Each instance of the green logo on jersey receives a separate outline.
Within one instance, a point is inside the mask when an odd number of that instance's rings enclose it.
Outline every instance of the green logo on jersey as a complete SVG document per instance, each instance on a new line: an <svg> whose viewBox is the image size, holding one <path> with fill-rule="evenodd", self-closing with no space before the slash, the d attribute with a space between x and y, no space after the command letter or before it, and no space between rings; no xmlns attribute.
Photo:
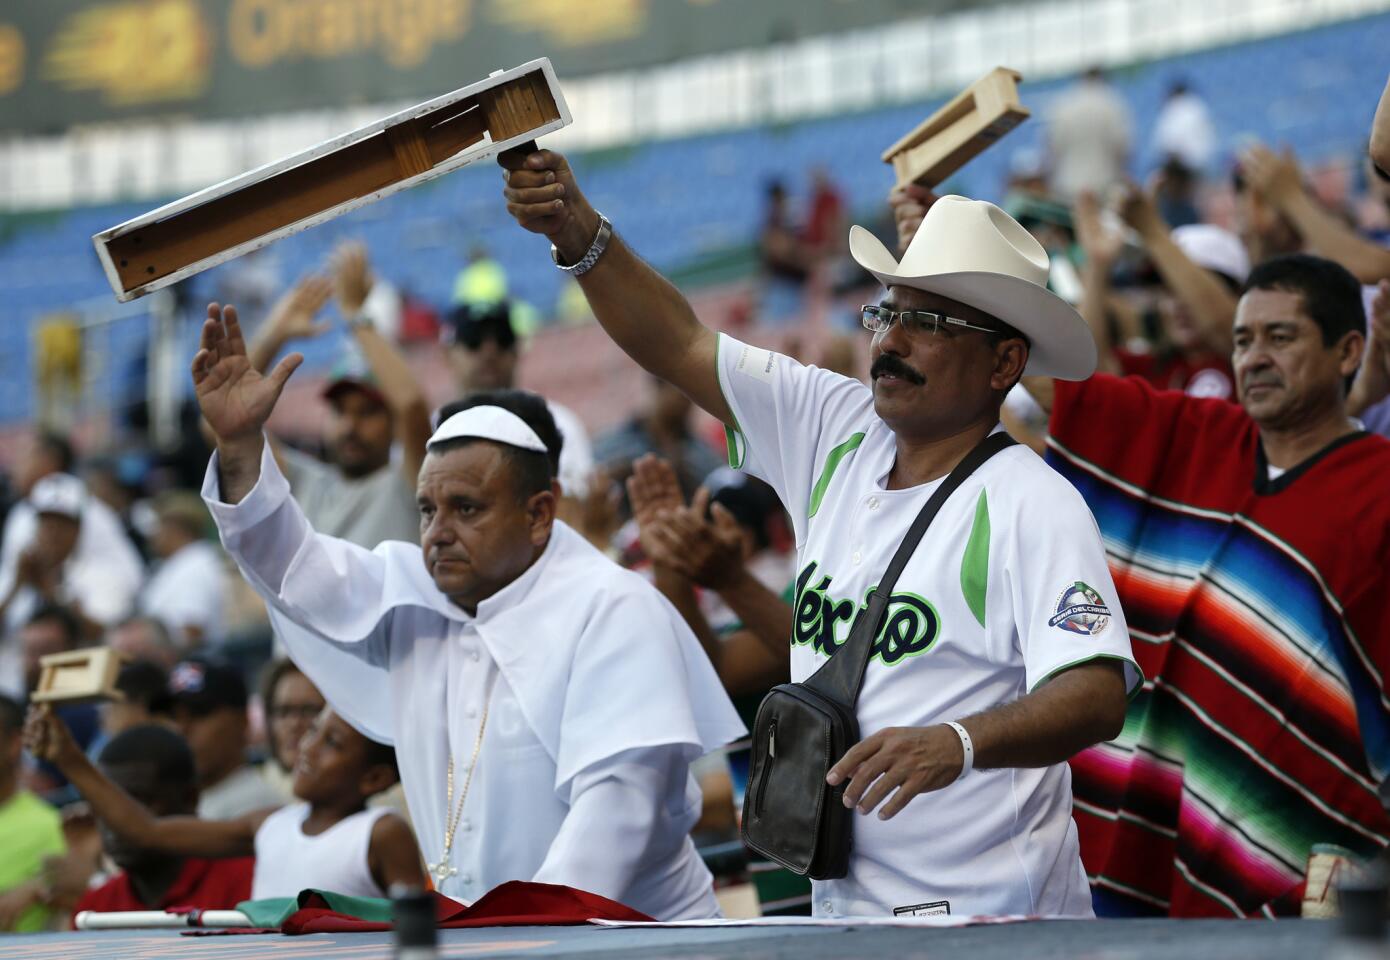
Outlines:
<svg viewBox="0 0 1390 960"><path fill-rule="evenodd" d="M812 560L797 578L794 608L793 644L812 646L815 651L827 656L833 655L844 643L858 618L866 610L869 591L858 605L847 599L836 600L830 593L832 577L823 575L816 581L817 564ZM934 606L923 597L905 591L892 593L882 627L873 642L871 656L889 667L926 652L936 643L940 629L939 616Z"/></svg>

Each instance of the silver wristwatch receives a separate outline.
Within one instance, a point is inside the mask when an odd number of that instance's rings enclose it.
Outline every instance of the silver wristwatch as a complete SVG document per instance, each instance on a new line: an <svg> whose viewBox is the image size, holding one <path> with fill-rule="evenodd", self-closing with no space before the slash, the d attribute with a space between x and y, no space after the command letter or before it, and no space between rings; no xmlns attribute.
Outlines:
<svg viewBox="0 0 1390 960"><path fill-rule="evenodd" d="M604 252L612 236L613 231L612 224L603 214L599 213L599 225L596 237L582 258L572 266L561 263L558 249L552 243L551 248L552 258L556 266L573 277L578 277L588 272L595 264Z"/></svg>

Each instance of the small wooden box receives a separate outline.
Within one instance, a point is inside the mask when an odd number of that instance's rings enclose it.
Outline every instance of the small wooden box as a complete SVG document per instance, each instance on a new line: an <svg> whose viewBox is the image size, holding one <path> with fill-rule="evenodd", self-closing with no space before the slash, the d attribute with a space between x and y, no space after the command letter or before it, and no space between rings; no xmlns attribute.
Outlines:
<svg viewBox="0 0 1390 960"><path fill-rule="evenodd" d="M45 656L40 659L41 671L37 689L31 698L33 702L70 704L111 700L124 701L124 696L116 687L117 676L126 658L118 652L108 647L94 647Z"/></svg>
<svg viewBox="0 0 1390 960"><path fill-rule="evenodd" d="M415 106L301 152L210 187L95 235L92 242L118 301L128 301L288 236L570 124L571 117L548 58L539 59Z"/></svg>
<svg viewBox="0 0 1390 960"><path fill-rule="evenodd" d="M899 186L916 183L929 188L939 184L967 162L1014 128L1031 114L1019 101L1017 87L1022 78L1016 71L1003 67L997 67L949 102L882 154L883 161L892 164Z"/></svg>

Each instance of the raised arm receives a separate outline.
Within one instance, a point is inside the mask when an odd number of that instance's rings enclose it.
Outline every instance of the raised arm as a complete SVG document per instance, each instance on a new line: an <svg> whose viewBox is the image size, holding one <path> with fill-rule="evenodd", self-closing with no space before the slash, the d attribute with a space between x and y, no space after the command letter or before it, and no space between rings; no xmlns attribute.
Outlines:
<svg viewBox="0 0 1390 960"><path fill-rule="evenodd" d="M376 381L393 419L395 438L401 445L401 469L410 490L414 491L430 434L429 407L418 379L400 352L362 312L374 284L364 245L351 242L340 247L333 255L332 271L334 288L341 312Z"/></svg>
<svg viewBox="0 0 1390 960"><path fill-rule="evenodd" d="M1380 171L1390 177L1390 80L1387 80L1387 85L1381 96L1374 118L1370 138L1370 157Z"/></svg>
<svg viewBox="0 0 1390 960"><path fill-rule="evenodd" d="M194 857L225 857L254 855L254 835L271 810L258 811L234 820L222 821L203 820L190 816L157 817L94 766L77 745L63 721L46 704L31 708L25 725L25 746L33 756L56 766L90 805L94 815L114 832L135 846L148 851Z"/></svg>
<svg viewBox="0 0 1390 960"><path fill-rule="evenodd" d="M1127 187L1120 212L1125 221L1138 232L1149 256L1168 289L1183 304L1199 327L1206 345L1217 354L1228 355L1232 348L1232 334L1237 298L1212 272L1194 263L1172 238L1169 227L1163 220L1153 199L1136 186Z"/></svg>
<svg viewBox="0 0 1390 960"><path fill-rule="evenodd" d="M1297 162L1289 151L1279 154L1262 145L1254 145L1241 155L1241 164L1251 186L1292 223L1306 245L1317 254L1342 264L1364 284L1373 284L1390 277L1390 251L1362 237L1353 229L1324 208L1304 187Z"/></svg>
<svg viewBox="0 0 1390 960"><path fill-rule="evenodd" d="M1361 366L1347 400L1347 413L1352 416L1359 416L1368 408L1390 396L1390 280L1382 280L1372 306L1371 320Z"/></svg>
<svg viewBox="0 0 1390 960"><path fill-rule="evenodd" d="M1104 372L1115 373L1119 371L1119 363L1114 352L1114 344L1107 312L1107 304L1110 294L1110 274L1122 245L1121 238L1103 226L1100 219L1099 205L1093 193L1082 190L1072 210L1077 238L1085 257L1081 275L1082 283L1082 297L1077 309L1089 326L1096 342L1099 360L1098 369Z"/></svg>
<svg viewBox="0 0 1390 960"><path fill-rule="evenodd" d="M615 232L599 260L578 281L598 321L613 340L646 370L676 386L707 412L731 427L735 421L721 390L716 369L717 335L698 321L688 302L670 282L637 256ZM507 183L504 193L508 211L526 229L550 238L563 264L575 264L583 258L599 234L599 216L580 191L565 157L550 150L527 154L511 151L499 157Z"/></svg>
<svg viewBox="0 0 1390 960"><path fill-rule="evenodd" d="M192 374L197 399L204 418L214 435L218 457L220 496L225 503L238 503L254 488L260 475L260 465L264 444L264 428L290 376L303 360L301 353L287 355L267 376L259 372L250 363L235 307L211 303L202 331L200 347L192 362Z"/></svg>

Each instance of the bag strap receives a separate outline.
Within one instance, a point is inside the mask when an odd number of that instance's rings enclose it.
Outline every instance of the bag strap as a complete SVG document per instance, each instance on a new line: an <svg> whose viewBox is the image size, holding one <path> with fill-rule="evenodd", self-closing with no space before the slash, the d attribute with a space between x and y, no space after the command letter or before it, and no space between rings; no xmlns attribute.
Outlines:
<svg viewBox="0 0 1390 960"><path fill-rule="evenodd" d="M995 454L1016 442L1007 432L1001 431L986 436L958 463L921 509L898 548L879 583L870 594L866 610L857 618L844 645L804 682L806 686L852 709L857 700L871 652L873 639L877 636L887 611L888 603L898 579L932 521L948 498L974 471Z"/></svg>

